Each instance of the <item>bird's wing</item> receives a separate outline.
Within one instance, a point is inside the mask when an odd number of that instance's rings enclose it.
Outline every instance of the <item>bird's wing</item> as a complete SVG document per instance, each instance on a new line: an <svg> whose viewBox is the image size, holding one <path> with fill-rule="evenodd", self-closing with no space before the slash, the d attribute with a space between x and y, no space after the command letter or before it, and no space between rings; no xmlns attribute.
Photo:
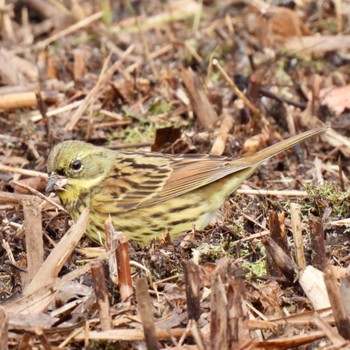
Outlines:
<svg viewBox="0 0 350 350"><path fill-rule="evenodd" d="M114 204L117 210L128 210L143 207L162 202L204 186L237 171L244 169L252 165L250 164L239 164L233 165L229 158L224 157L201 155L191 155L173 156L139 153L124 153L118 155L113 168L109 175L104 182L102 188L106 189L113 198Z"/></svg>

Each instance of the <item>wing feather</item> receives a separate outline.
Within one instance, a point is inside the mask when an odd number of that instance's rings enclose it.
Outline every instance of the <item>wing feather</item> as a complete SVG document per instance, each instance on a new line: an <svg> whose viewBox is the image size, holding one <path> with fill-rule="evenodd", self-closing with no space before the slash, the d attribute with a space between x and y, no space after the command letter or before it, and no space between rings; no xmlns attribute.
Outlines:
<svg viewBox="0 0 350 350"><path fill-rule="evenodd" d="M162 154L132 153L118 153L113 169L101 187L108 195L113 197L114 205L117 211L125 211L156 204L186 193L206 185L234 172L248 167L250 165L237 165L233 166L229 158L223 157L203 155L192 155L170 156ZM96 199L104 196L97 195ZM109 206L106 210L111 211ZM100 209L103 210L102 204Z"/></svg>

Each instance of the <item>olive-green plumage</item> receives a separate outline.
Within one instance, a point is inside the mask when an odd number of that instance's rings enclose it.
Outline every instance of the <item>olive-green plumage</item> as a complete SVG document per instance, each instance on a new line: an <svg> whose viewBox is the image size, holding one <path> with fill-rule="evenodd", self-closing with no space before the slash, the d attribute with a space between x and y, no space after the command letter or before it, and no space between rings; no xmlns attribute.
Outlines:
<svg viewBox="0 0 350 350"><path fill-rule="evenodd" d="M210 221L228 196L247 178L256 170L263 161L308 138L326 131L327 127L300 134L264 149L253 155L237 159L232 159L227 157L204 155L172 155L138 152L118 152L79 141L65 141L55 146L50 153L47 166L49 175L47 191L56 190L63 205L75 221L85 207L90 207L90 224L86 233L93 241L104 242L104 223L110 215L117 230L121 231L124 235L144 243L168 230L172 237L192 228L203 229Z"/></svg>

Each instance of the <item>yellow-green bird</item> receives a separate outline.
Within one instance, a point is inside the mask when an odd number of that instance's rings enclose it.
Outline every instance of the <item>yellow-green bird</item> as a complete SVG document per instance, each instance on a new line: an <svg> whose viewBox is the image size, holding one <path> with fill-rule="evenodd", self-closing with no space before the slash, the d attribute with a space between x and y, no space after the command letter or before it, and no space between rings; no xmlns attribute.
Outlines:
<svg viewBox="0 0 350 350"><path fill-rule="evenodd" d="M88 237L94 241L102 243L105 237L104 224L110 215L116 229L126 236L144 244L154 237L161 237L167 229L173 237L192 228L203 229L211 220L226 198L267 159L302 141L326 131L328 126L297 135L266 148L252 155L236 159L220 156L191 154L187 155L172 155L142 152L120 152L79 141L65 141L55 146L49 155L47 167L49 176L46 191L57 191L62 204L75 221L86 206L90 209L90 223L86 233Z"/></svg>

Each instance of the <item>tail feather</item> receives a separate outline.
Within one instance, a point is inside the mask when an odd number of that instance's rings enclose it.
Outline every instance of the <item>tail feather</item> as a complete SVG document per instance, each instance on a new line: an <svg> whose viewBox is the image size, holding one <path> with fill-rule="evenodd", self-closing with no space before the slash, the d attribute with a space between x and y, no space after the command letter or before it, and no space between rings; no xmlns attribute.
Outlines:
<svg viewBox="0 0 350 350"><path fill-rule="evenodd" d="M313 129L297 135L291 137L276 144L270 146L250 156L247 156L243 158L237 159L238 163L239 161L242 166L242 161L248 165L257 165L283 151L311 137L322 133L328 130L330 126L326 126L318 129ZM232 163L236 163L235 159Z"/></svg>

